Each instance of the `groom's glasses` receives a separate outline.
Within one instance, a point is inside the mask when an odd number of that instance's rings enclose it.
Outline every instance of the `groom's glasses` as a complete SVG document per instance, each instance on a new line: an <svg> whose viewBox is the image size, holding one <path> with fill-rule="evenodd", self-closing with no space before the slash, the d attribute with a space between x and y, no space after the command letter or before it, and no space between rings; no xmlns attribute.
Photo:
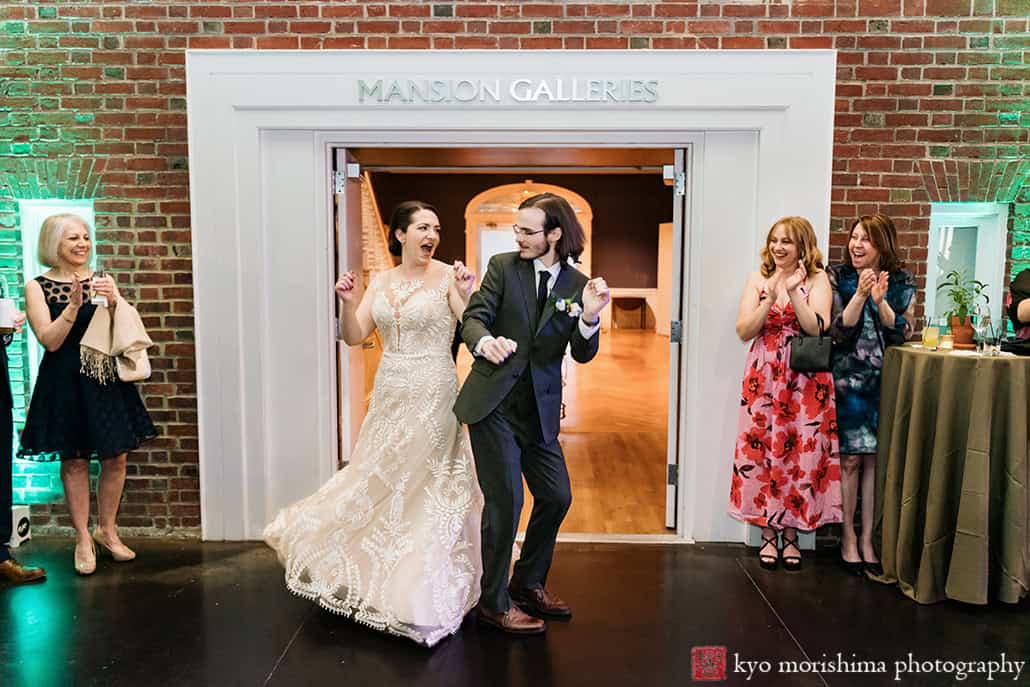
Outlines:
<svg viewBox="0 0 1030 687"><path fill-rule="evenodd" d="M516 224L511 227L516 237L526 237L535 235L541 233L545 232L545 229L533 230L525 228Z"/></svg>

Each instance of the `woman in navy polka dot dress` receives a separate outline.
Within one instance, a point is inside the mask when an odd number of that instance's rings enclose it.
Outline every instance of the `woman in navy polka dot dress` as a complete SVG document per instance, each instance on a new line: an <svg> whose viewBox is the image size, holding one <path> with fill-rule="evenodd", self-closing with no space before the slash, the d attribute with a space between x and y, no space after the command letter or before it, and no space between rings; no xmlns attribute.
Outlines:
<svg viewBox="0 0 1030 687"><path fill-rule="evenodd" d="M91 244L89 228L84 220L73 214L58 214L45 219L39 238L39 261L52 269L26 284L26 310L33 333L46 350L38 374L21 439L20 458L44 461L61 460L61 476L68 508L76 534L74 561L76 573L90 575L96 569L96 545L118 561L132 560L136 554L118 538L116 517L125 482L127 453L158 434L134 385L116 379L103 384L80 371L80 342L98 305L90 303L91 291L106 297L110 307L117 307L120 294L111 276L93 276L89 267ZM91 536L88 528L90 513L89 460L101 460L102 468L98 484L98 526Z"/></svg>

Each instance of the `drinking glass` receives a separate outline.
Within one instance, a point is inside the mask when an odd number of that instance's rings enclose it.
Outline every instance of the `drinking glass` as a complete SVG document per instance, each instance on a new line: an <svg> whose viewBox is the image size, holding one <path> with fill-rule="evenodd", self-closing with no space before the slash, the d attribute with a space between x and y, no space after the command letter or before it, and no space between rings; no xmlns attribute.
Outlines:
<svg viewBox="0 0 1030 687"><path fill-rule="evenodd" d="M98 261L91 280L91 303L95 305L106 307L109 305L106 297L96 293L95 285L96 279L101 279L107 276L107 273L104 269L99 261Z"/></svg>
<svg viewBox="0 0 1030 687"><path fill-rule="evenodd" d="M1001 343L1005 336L1006 328L1004 314L998 323L992 322L989 330L987 334L987 353L991 356L1001 356Z"/></svg>
<svg viewBox="0 0 1030 687"><path fill-rule="evenodd" d="M936 320L928 318L925 323L922 333L922 343L923 347L932 350L937 350L940 343L940 328Z"/></svg>
<svg viewBox="0 0 1030 687"><path fill-rule="evenodd" d="M977 336L977 351L979 355L984 355L986 351L986 336L991 327L991 317L988 309L983 306L978 306L974 315L972 325Z"/></svg>

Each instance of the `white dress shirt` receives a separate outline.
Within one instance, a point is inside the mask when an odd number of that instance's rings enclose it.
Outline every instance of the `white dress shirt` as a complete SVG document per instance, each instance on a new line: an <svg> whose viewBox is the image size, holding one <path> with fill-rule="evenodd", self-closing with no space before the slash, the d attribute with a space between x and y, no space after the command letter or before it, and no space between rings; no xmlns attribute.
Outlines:
<svg viewBox="0 0 1030 687"><path fill-rule="evenodd" d="M547 288L549 296L555 284L562 267L561 262L557 261L549 267L545 266L540 259L536 258L533 262L534 276L534 292L538 292L539 288L540 272L549 272ZM595 323L588 325L581 316L578 323L581 334L586 340L596 334L600 327L600 317ZM475 347L474 355L481 356L482 347L495 337L487 334L479 340Z"/></svg>

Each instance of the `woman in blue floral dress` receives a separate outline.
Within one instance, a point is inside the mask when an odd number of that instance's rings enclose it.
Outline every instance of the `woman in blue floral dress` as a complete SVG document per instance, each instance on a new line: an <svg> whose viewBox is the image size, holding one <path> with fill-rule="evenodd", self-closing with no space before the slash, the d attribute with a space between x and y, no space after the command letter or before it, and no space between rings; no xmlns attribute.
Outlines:
<svg viewBox="0 0 1030 687"><path fill-rule="evenodd" d="M872 540L872 532L881 374L886 347L903 343L912 331L915 283L911 274L901 268L897 255L897 232L892 220L883 214L860 217L852 226L844 264L831 268L830 277L833 290L833 322L831 326L834 343L832 370L835 387L843 505L842 558L846 568L857 575L865 571L880 576L882 571ZM862 507L861 541L857 538L854 522L859 486L860 467Z"/></svg>

